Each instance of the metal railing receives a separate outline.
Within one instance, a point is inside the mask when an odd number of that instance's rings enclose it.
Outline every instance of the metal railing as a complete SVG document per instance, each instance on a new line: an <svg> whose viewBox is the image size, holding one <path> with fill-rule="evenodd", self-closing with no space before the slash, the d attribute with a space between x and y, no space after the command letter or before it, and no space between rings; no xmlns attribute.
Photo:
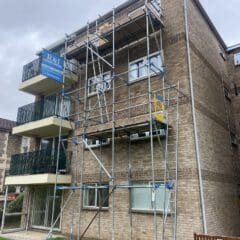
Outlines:
<svg viewBox="0 0 240 240"><path fill-rule="evenodd" d="M22 81L23 82L28 80L40 74L41 74L41 68L42 58L40 57L23 66ZM68 74L77 74L78 70L78 68L77 64L74 63L69 60L67 60L65 66L65 73Z"/></svg>
<svg viewBox="0 0 240 240"><path fill-rule="evenodd" d="M63 110L62 114L60 114L61 106L61 97L60 97L56 95L52 95L46 97L39 101L34 102L30 104L23 106L18 109L17 120L17 125L21 125L26 123L43 119L52 116L56 116L65 118L66 117L70 115L71 108L71 104L70 100L66 99L63 99Z"/></svg>
<svg viewBox="0 0 240 240"><path fill-rule="evenodd" d="M9 172L9 175L29 175L33 174L50 173L55 173L56 171L56 167L57 153L52 154L52 151L47 149L48 150L42 150L31 152L24 153L20 154L12 155L11 160ZM59 172L66 173L68 172L67 160L66 155L63 149L60 151L59 160Z"/></svg>
<svg viewBox="0 0 240 240"><path fill-rule="evenodd" d="M41 58L39 58L23 66L22 81L23 82L36 76L40 74L41 68Z"/></svg>
<svg viewBox="0 0 240 240"><path fill-rule="evenodd" d="M238 237L236 236L222 236L212 235L202 234L198 234L194 233L194 240L240 240L240 239L239 235Z"/></svg>

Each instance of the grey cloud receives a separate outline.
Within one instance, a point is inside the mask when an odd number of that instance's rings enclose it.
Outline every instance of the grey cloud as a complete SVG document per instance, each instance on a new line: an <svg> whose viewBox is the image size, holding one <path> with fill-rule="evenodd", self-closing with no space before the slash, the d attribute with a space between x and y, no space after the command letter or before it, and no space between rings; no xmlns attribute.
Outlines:
<svg viewBox="0 0 240 240"><path fill-rule="evenodd" d="M206 10L217 29L225 42L228 46L236 44L240 42L240 33L238 25L240 18L240 1L238 0L227 0L229 1L223 0L201 0L201 2Z"/></svg>
<svg viewBox="0 0 240 240"><path fill-rule="evenodd" d="M0 0L0 86L1 90L0 101L0 117L7 118L15 120L18 107L33 101L35 97L18 91L18 87L21 81L22 67L25 64L35 58L36 51L63 37L65 33L70 33L85 25L88 20L92 20L98 16L98 14L103 14L125 0L100 0L102 1L90 0L86 1L82 0L33 0Z"/></svg>
<svg viewBox="0 0 240 240"><path fill-rule="evenodd" d="M19 92L17 89L21 81L22 67L24 64L34 59L36 51L63 37L65 33L70 33L85 25L87 21L94 20L99 14L103 14L126 0L31 0L0 0L0 86L1 90L0 101L0 117L9 118L15 120L18 107L33 101L33 96ZM239 16L240 0L229 0L226 5L226 0L201 0L204 6L223 37L227 44L232 44L240 40L237 26Z"/></svg>

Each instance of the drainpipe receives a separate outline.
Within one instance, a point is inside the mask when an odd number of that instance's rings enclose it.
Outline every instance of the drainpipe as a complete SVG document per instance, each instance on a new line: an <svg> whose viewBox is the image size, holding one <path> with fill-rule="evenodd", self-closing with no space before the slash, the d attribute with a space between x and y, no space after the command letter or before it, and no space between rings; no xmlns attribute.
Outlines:
<svg viewBox="0 0 240 240"><path fill-rule="evenodd" d="M196 153L196 157L198 172L199 184L200 196L201 204L202 218L202 222L203 230L204 234L207 234L207 227L205 209L204 195L203 186L202 176L201 165L201 160L199 148L198 133L196 118L195 106L195 102L193 88L192 68L191 63L190 49L189 40L188 18L188 10L187 12L188 6L188 0L184 0L184 9L185 23L186 43L187 50L188 66L189 80L190 90L191 100L192 114L194 131L195 149Z"/></svg>

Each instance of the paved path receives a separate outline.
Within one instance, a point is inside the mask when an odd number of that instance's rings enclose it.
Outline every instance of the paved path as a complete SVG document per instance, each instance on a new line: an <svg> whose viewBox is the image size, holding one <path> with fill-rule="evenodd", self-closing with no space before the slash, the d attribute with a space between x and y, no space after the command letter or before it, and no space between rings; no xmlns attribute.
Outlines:
<svg viewBox="0 0 240 240"><path fill-rule="evenodd" d="M4 238L8 238L12 240L46 240L47 233L46 232L30 231L18 231L20 232L8 233L4 234L0 234L0 236ZM55 235L52 237L63 237L60 235Z"/></svg>

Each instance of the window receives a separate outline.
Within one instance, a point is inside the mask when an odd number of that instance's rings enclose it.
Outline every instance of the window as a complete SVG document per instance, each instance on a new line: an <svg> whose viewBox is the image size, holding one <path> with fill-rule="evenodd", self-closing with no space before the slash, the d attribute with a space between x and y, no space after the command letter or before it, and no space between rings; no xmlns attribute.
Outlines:
<svg viewBox="0 0 240 240"><path fill-rule="evenodd" d="M144 60L144 59L140 60L139 60L130 64L130 71L129 80L130 82L135 80L146 76L147 74L147 66L144 64L146 64Z"/></svg>
<svg viewBox="0 0 240 240"><path fill-rule="evenodd" d="M109 199L109 189L107 188L107 184L91 183L93 184L84 184L85 189L83 191L83 207L86 208L100 208L98 207L106 208L108 207ZM102 187L103 188L98 188L98 187Z"/></svg>
<svg viewBox="0 0 240 240"><path fill-rule="evenodd" d="M151 2L153 6L154 6L157 11L160 11L160 1L158 0L152 0Z"/></svg>
<svg viewBox="0 0 240 240"><path fill-rule="evenodd" d="M240 65L240 52L236 54L234 54L234 60L235 66Z"/></svg>
<svg viewBox="0 0 240 240"><path fill-rule="evenodd" d="M98 93L100 93L110 89L111 87L111 76L110 72L106 72L101 75L97 75L96 77L89 78L88 81L88 94L89 96L94 95Z"/></svg>
<svg viewBox="0 0 240 240"><path fill-rule="evenodd" d="M77 69L78 63L76 59L73 59L65 61L65 70L69 72L71 72L77 74Z"/></svg>
<svg viewBox="0 0 240 240"><path fill-rule="evenodd" d="M28 137L24 137L23 135L21 143L21 153L27 153L29 149L30 145L30 138Z"/></svg>
<svg viewBox="0 0 240 240"><path fill-rule="evenodd" d="M159 211L163 211L165 206L166 211L170 212L170 192L169 188L165 187L163 182L155 182L155 185L157 185L156 189L151 188L153 185L152 181L147 183L133 183L133 187L134 186L131 190L131 205L133 210L154 210L155 206L155 201L156 203L156 209ZM164 202L164 198L165 200L165 205Z"/></svg>
<svg viewBox="0 0 240 240"><path fill-rule="evenodd" d="M158 55L154 55L150 57L150 70L151 74L158 73L158 72L162 72L164 71L163 68L163 64L162 59L160 54L156 54Z"/></svg>
<svg viewBox="0 0 240 240"><path fill-rule="evenodd" d="M129 82L133 82L147 77L147 58L145 55L145 57L138 59L134 61L130 62L129 67ZM150 74L152 75L156 74L160 72L164 72L163 63L161 55L158 53L153 53L155 54L151 54L149 58L150 66Z"/></svg>

